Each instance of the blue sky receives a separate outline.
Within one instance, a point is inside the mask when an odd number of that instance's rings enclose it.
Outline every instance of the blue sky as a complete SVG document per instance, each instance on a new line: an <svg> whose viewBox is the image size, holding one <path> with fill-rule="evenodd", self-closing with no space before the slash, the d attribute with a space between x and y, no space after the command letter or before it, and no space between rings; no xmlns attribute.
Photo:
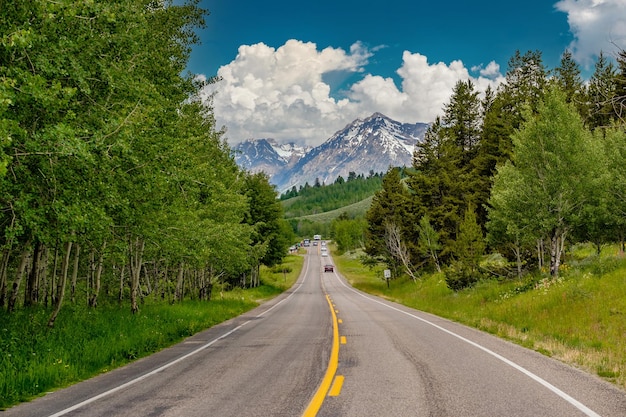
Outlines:
<svg viewBox="0 0 626 417"><path fill-rule="evenodd" d="M457 80L470 78L481 92L488 85L497 86L506 72L508 60L517 51L540 50L549 70L557 65L565 48L572 50L586 77L591 73L596 55L602 50L609 55L626 46L626 0L538 0L514 1L492 0L479 2L449 1L418 2L405 0L387 0L376 5L367 2L351 0L320 0L305 2L278 0L201 0L200 5L211 13L206 18L207 28L199 32L203 44L194 47L189 66L191 72L206 76L219 75L223 80L206 91L206 95L214 93L213 104L218 124L226 126L228 139L232 144L248 138L272 137L280 141L291 141L317 145L357 117L366 117L377 111L402 122L431 122L441 110Z"/></svg>

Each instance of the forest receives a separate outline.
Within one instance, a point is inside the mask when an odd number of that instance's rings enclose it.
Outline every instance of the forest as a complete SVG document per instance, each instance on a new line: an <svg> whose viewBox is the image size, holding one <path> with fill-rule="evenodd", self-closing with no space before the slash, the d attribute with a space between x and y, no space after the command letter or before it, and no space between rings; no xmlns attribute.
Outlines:
<svg viewBox="0 0 626 417"><path fill-rule="evenodd" d="M143 298L151 294L173 303L187 298L208 301L215 285L225 288L259 286L259 266L280 263L293 239L272 185L265 174L251 174L238 168L225 141L223 131L216 128L211 106L197 96L203 85L216 81L198 79L185 71L192 45L199 42L194 30L204 27L207 13L193 0L177 6L170 1L131 0L111 2L94 1L74 2L4 2L0 11L0 282L0 307L10 314L17 309L39 306L47 312L47 326L53 327L62 305L116 303L137 312Z"/></svg>
<svg viewBox="0 0 626 417"><path fill-rule="evenodd" d="M551 70L545 68L540 51L518 52L510 59L505 82L494 91L488 89L482 96L471 81L459 81L443 111L426 132L424 142L414 154L413 165L409 170L389 169L366 216L365 248L371 262L384 262L395 274L418 279L421 271L443 271L450 289L461 290L487 278L519 277L530 271L543 271L557 279L565 248L580 242L592 242L599 254L604 244L619 242L623 254L626 229L626 89L626 52L622 50L616 56L616 66L601 51L589 82L582 81L580 69L569 51L564 52L559 66ZM499 261L486 266L483 261L486 255Z"/></svg>

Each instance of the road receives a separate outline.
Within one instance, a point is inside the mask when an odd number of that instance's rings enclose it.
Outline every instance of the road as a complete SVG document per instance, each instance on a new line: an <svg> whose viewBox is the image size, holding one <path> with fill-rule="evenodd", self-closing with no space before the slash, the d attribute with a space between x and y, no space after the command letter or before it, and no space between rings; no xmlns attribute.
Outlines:
<svg viewBox="0 0 626 417"><path fill-rule="evenodd" d="M198 334L175 346L121 368L0 413L0 417L41 416L166 416L170 417L219 416L452 416L550 416L626 416L626 393L595 377L534 352L472 329L356 291L347 284L338 273L324 273L322 267L331 257L319 257L318 246L309 248L302 273L292 289L248 313Z"/></svg>

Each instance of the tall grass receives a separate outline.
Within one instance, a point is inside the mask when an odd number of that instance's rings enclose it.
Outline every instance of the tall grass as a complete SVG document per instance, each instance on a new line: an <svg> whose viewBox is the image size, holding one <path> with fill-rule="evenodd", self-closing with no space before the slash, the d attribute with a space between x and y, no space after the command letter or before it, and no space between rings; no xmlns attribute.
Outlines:
<svg viewBox="0 0 626 417"><path fill-rule="evenodd" d="M528 276L522 280L484 281L469 289L455 293L447 287L443 274L429 274L414 282L405 278L391 282L388 289L380 271L372 271L360 266L357 254L348 254L334 257L339 269L354 286L363 290L409 306L460 322L489 332L596 374L626 389L626 259L616 255L617 247L606 248L602 256L597 256L585 246L575 248L569 255L561 271L561 277L555 280L539 274Z"/></svg>
<svg viewBox="0 0 626 417"><path fill-rule="evenodd" d="M279 274L263 267L261 273L262 286L245 290L239 289L214 295L211 301L186 301L172 305L147 298L137 314L132 314L129 308L111 304L92 309L82 305L67 305L63 307L54 328L50 329L46 325L50 310L40 307L18 310L10 315L0 310L0 410L43 393L102 373L169 346L193 334L236 316L279 294L295 282L304 260L297 256L288 256Z"/></svg>

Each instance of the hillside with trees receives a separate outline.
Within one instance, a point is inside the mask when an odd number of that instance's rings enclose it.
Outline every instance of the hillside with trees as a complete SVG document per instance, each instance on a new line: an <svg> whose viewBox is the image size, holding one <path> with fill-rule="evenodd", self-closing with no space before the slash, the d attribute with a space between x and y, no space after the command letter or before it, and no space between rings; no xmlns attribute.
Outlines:
<svg viewBox="0 0 626 417"><path fill-rule="evenodd" d="M371 199L376 191L380 190L382 181L382 173L371 172L366 176L351 172L346 180L340 176L332 184L324 185L318 181L312 186L307 183L296 191L296 188L282 194L280 198L285 217L295 234L302 237L310 237L315 234L321 234L327 238L336 239L335 232L335 226L338 221L356 222L354 234L359 236L358 241L359 246L363 244L364 225L363 220L365 213L369 207Z"/></svg>
<svg viewBox="0 0 626 417"><path fill-rule="evenodd" d="M626 193L623 167L626 162L626 51L619 52L616 67L601 54L589 83L585 84L570 52L564 53L559 67L551 71L544 67L540 51L523 54L517 52L510 60L506 80L496 91L488 90L482 97L471 81L458 81L443 113L430 127L421 146L414 152L413 171L403 180L395 168L387 172L367 214L366 252L370 258L386 264L395 274L416 277L423 271L443 268L449 288L460 290L486 278L518 277L529 271L546 270L553 279L557 277L566 246L581 242L593 242L599 254L602 244L619 241L623 252L626 220ZM500 253L509 263L497 268L485 268L482 261L487 253Z"/></svg>
<svg viewBox="0 0 626 417"><path fill-rule="evenodd" d="M0 306L10 313L21 307L41 306L49 312L47 323L52 328L63 304L87 301L91 308L113 300L137 312L142 299L152 293L169 294L176 302L186 298L209 300L213 285L249 287L258 285L258 266L279 263L291 241L275 191L264 174L251 175L238 169L223 138L223 132L216 129L211 107L202 103L197 93L204 84L185 72L191 45L198 41L193 29L204 27L205 12L193 0L180 5L140 0L117 2L7 2L1 9L2 33L0 37L0 227Z"/></svg>

